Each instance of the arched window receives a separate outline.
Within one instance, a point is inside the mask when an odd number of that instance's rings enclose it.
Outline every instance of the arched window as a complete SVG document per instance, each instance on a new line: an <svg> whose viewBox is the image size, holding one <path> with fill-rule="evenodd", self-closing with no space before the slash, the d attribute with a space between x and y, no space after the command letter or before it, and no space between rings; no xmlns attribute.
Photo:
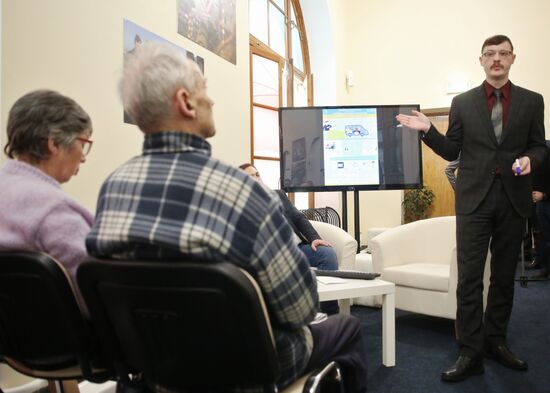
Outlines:
<svg viewBox="0 0 550 393"><path fill-rule="evenodd" d="M275 189L280 187L280 173L278 109L281 106L312 106L312 87L307 40L299 0L249 0L250 64L251 92L251 160L261 174L264 182L271 188ZM308 207L310 203L307 194L302 194L296 202L297 206Z"/></svg>

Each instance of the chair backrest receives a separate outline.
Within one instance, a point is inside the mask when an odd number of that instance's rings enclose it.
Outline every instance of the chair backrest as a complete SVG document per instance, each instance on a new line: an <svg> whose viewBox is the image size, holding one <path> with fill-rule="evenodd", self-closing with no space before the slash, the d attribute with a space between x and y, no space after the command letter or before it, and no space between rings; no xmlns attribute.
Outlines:
<svg viewBox="0 0 550 393"><path fill-rule="evenodd" d="M341 226L340 217L337 211L330 207L323 207L319 208L311 208L300 211L310 220L324 222L340 227Z"/></svg>
<svg viewBox="0 0 550 393"><path fill-rule="evenodd" d="M151 389L160 386L173 390L226 390L227 387L244 383L274 386L279 370L270 324L260 290L250 275L231 263L104 261L90 259L78 267L77 279L93 320L105 343L102 347L112 350L105 355L112 357L120 377L140 373Z"/></svg>
<svg viewBox="0 0 550 393"><path fill-rule="evenodd" d="M40 252L22 251L0 251L0 358L18 371L31 376L47 379L68 379L85 378L92 381L105 381L111 374L106 370L100 368L104 366L97 357L97 350L90 327L84 319L79 308L69 279L63 267L55 260L46 254Z"/></svg>

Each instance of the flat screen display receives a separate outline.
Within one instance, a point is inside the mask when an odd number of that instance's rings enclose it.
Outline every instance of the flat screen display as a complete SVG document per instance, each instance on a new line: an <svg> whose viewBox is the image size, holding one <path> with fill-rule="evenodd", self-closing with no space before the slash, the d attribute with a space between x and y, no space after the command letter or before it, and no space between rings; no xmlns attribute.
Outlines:
<svg viewBox="0 0 550 393"><path fill-rule="evenodd" d="M419 105L408 105L303 107L284 107L279 109L279 127L281 166L281 188L288 192L310 191L369 190L380 190L418 188L422 186L422 168L421 143L418 132L400 125L395 119L396 114L411 114L411 110L419 110Z"/></svg>

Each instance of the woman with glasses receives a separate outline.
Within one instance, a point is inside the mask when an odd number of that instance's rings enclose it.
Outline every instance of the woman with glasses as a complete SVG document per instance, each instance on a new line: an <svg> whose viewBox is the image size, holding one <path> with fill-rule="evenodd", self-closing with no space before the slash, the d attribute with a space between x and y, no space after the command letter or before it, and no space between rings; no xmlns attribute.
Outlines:
<svg viewBox="0 0 550 393"><path fill-rule="evenodd" d="M80 164L85 162L85 156L89 153L92 143L89 138L92 132L91 120L87 113L72 99L50 90L38 90L29 93L18 99L10 109L7 126L7 141L4 151L9 158L0 169L0 250L34 250L46 252L60 261L74 280L77 264L87 255L84 241L93 221L93 216L88 210L62 190L61 184L70 180L72 176L77 174Z"/></svg>

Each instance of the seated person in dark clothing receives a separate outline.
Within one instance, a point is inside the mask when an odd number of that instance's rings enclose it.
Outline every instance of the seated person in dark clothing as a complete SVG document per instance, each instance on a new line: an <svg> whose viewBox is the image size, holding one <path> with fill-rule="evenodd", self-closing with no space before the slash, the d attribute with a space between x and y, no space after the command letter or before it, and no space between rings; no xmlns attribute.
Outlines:
<svg viewBox="0 0 550 393"><path fill-rule="evenodd" d="M295 234L295 239L298 246L308 259L310 266L323 270L338 270L338 263L336 254L330 243L322 239L306 217L289 201L283 190L275 190L283 205L283 212L285 217L293 229ZM256 180L263 183L257 169L252 164L246 163L238 166ZM338 305L336 301L321 302L321 310L328 314L338 313Z"/></svg>
<svg viewBox="0 0 550 393"><path fill-rule="evenodd" d="M540 245L537 250L537 258L540 264L541 269L529 278L533 279L548 280L550 271L550 183L550 158L547 153L546 159L541 167L533 171L533 190L532 195L533 201L536 205L536 216L541 234L541 238Z"/></svg>

